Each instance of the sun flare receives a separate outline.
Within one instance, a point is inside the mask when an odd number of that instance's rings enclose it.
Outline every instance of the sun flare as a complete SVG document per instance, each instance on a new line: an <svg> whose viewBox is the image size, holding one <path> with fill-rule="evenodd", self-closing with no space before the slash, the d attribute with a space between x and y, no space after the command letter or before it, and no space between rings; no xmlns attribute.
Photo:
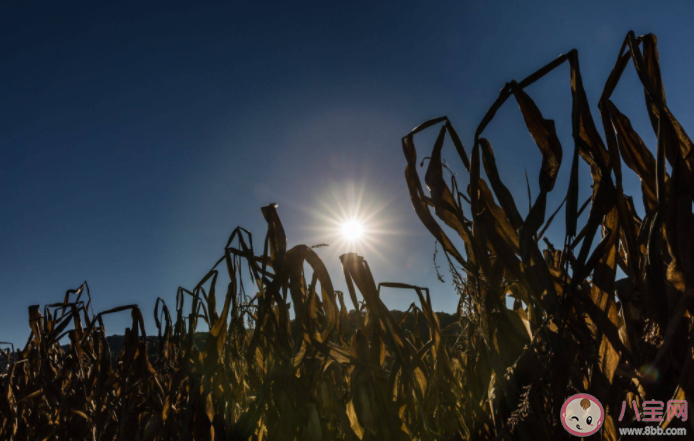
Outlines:
<svg viewBox="0 0 694 441"><path fill-rule="evenodd" d="M341 231L344 238L348 241L353 242L358 240L362 238L364 233L364 229L362 223L355 219L351 219L344 222L341 227Z"/></svg>
<svg viewBox="0 0 694 441"><path fill-rule="evenodd" d="M392 244L390 236L404 234L398 227L398 219L388 213L388 208L394 199L384 199L375 194L366 192L368 186L365 178L357 182L343 182L329 186L324 191L324 195L317 200L317 207L303 207L316 222L306 225L307 242L318 244L317 248L329 260L334 259L346 253L357 253L362 256L368 256L372 261L389 262L388 253Z"/></svg>

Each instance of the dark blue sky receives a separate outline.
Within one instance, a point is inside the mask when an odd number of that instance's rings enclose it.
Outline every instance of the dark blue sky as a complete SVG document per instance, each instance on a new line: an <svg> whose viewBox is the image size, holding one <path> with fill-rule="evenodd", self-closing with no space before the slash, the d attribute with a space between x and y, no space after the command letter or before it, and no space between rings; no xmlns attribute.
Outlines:
<svg viewBox="0 0 694 441"><path fill-rule="evenodd" d="M323 242L321 213L331 218L330 208L352 205L352 193L364 190L363 210L373 212L387 204L373 219L382 231L378 253L365 252L378 281L401 281L431 287L435 310L454 310L457 300L451 285L437 282L432 262L433 240L413 213L406 188L400 138L421 121L448 114L469 150L476 125L507 80L520 79L572 47L578 49L589 101L594 108L627 30L657 34L669 106L687 129L693 123L694 7L688 2L591 1L511 2L490 1L426 2L171 2L34 2L17 0L0 2L0 273L0 340L24 343L28 335L27 305L61 300L66 290L88 279L97 311L132 302L142 305L150 334L155 331L151 315L156 297L164 297L172 308L177 286L192 288L221 254L228 235L237 224L251 229L260 244L266 228L259 207L276 201L291 244ZM492 143L503 178L520 202L526 199L524 173L526 167L536 196L540 155L526 131L515 103L509 102L485 133ZM528 90L546 116L556 120L566 157L547 209L553 210L565 194L571 150L569 70L565 66ZM652 148L654 140L632 66L613 99ZM331 247L320 249L337 288L344 288L338 257L344 250ZM393 308L405 309L414 298L410 293L385 292L384 301ZM107 320L108 333L121 333L129 320L127 314ZM449 145L447 158L463 183L468 179ZM418 137L419 158L429 154L432 138ZM624 184L636 193L638 181L629 171ZM556 244L564 237L562 229L549 233ZM588 194L585 166L582 193Z"/></svg>

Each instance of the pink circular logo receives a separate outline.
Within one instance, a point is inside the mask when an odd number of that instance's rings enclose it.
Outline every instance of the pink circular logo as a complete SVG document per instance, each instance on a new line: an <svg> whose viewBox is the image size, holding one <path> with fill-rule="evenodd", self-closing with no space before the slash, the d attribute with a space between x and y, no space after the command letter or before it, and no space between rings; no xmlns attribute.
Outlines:
<svg viewBox="0 0 694 441"><path fill-rule="evenodd" d="M603 424L604 418L604 410L600 402L594 396L587 394L576 394L567 399L564 403L561 410L561 422L565 429L571 434L578 437L586 437L594 434L599 431Z"/></svg>

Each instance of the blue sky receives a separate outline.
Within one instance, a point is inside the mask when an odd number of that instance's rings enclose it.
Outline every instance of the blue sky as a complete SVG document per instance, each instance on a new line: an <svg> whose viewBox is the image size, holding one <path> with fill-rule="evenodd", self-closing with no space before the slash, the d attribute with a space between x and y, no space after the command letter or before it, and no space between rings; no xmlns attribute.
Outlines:
<svg viewBox="0 0 694 441"><path fill-rule="evenodd" d="M354 194L363 193L362 211L372 213L379 230L378 253L363 250L378 281L398 281L431 287L435 310L454 310L457 301L448 276L444 285L436 280L432 259L433 241L412 210L406 188L400 138L421 121L447 114L469 150L477 124L507 80L520 79L571 48L578 48L584 83L599 126L596 103L627 31L657 34L668 104L685 128L692 127L694 94L690 80L694 62L694 6L685 2L554 1L548 2L289 2L32 2L0 1L0 302L0 340L23 344L28 336L28 305L60 301L66 290L89 281L96 311L131 303L141 304L149 333L155 332L151 311L158 296L172 307L177 286L192 288L222 252L227 237L238 224L251 230L260 244L266 228L259 207L276 201L290 244L327 242L322 231L336 206L353 207ZM525 129L517 106L510 100L485 133L493 145L502 177L519 201L526 201L525 169L536 197L541 155ZM565 194L571 153L569 71L566 65L527 90L546 116L556 119L565 159L547 210L554 210ZM636 77L631 66L613 98L652 149L655 145ZM344 288L338 256L344 251L333 246L317 250L325 260L337 289ZM408 292L384 292L383 299L391 308L405 309L415 298ZM130 318L125 314L107 320L108 333L122 333ZM463 183L468 178L449 145L445 155ZM433 141L431 134L417 137L420 158L429 154ZM626 171L626 191L637 195L638 178ZM582 167L582 198L589 193L587 169ZM550 231L549 239L561 244L563 228Z"/></svg>

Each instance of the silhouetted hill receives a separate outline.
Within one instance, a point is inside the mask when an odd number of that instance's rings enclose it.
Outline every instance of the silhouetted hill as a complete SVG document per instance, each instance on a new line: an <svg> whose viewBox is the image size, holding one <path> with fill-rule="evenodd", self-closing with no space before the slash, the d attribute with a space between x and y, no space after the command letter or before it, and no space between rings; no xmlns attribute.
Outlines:
<svg viewBox="0 0 694 441"><path fill-rule="evenodd" d="M113 335L106 338L113 356L115 356L120 352L123 346L124 339L124 335ZM456 321L455 315L444 312L436 312L442 330ZM357 330L358 319L356 311L351 310L348 317L349 319L347 333L350 337ZM419 320L419 325L420 339L426 341L429 339L429 333L424 316L420 313ZM402 329L407 332L414 332L414 317L411 313L401 325ZM195 340L197 348L202 348L209 334L206 332L198 332L195 336ZM404 311L394 310L390 311L396 321L400 322L404 315ZM155 334L149 338L151 344L150 351L155 352L158 342ZM292 320L291 325L293 335L297 335L298 329L296 321ZM459 330L458 326L455 330Z"/></svg>
<svg viewBox="0 0 694 441"><path fill-rule="evenodd" d="M106 338L108 343L113 357L117 357L122 349L124 342L124 335L111 335ZM350 310L348 317L348 322L346 334L351 337L358 327L358 317L356 311ZM456 321L455 315L444 312L436 312L442 330ZM424 316L420 313L419 318L419 336L421 340L425 341L429 340L429 333ZM414 332L414 317L411 313L401 324L401 328L406 332ZM150 354L156 353L158 344L157 334L148 336L148 345ZM198 348L202 348L209 334L206 332L197 332L195 335L195 343ZM396 321L400 322L404 315L404 311L394 310L390 311ZM298 326L295 320L291 320L292 335L297 335L298 331ZM0 356L0 363L4 362L3 356ZM64 345L64 349L68 349L70 345ZM455 327L456 332L461 328Z"/></svg>

